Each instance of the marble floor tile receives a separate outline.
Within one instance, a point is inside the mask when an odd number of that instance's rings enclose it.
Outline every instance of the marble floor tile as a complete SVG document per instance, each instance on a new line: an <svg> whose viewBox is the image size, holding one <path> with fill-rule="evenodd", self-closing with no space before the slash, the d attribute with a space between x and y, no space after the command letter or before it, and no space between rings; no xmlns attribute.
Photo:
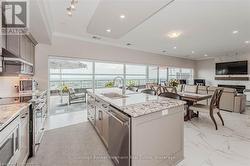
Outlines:
<svg viewBox="0 0 250 166"><path fill-rule="evenodd" d="M222 116L225 122L225 126L222 126L220 121L217 116L216 119L218 126L218 130L215 130L213 123L207 114L200 114L200 118L195 118L190 121L185 123L184 148L184 153L185 159L177 165L180 166L250 166L250 116L242 114L227 112L222 111Z"/></svg>
<svg viewBox="0 0 250 166"><path fill-rule="evenodd" d="M216 116L215 116L218 126L218 130L215 130L215 127L208 114L200 113L200 118L194 118L190 121L184 123L184 160L180 162L177 166L250 166L250 115L220 111L225 122L225 126L222 126L220 119ZM85 122L87 121L86 110L84 111L72 112L68 113L53 115L49 117L46 129L50 131L51 129L61 130L58 128L64 128L70 131L73 130L82 130L79 126L74 129L74 124ZM88 149L77 148L79 152L86 153L90 152L94 154L96 153L95 149L105 152L105 148L103 146L101 141L95 133L92 126L83 128L85 134L81 135L81 144L87 145L91 142L90 137L96 141L95 146L87 146ZM94 161L90 160L87 162L76 159L69 164L72 165L82 165L83 163L87 166L95 166L99 165L112 166L111 162L105 161ZM41 158L47 157L46 150L43 152L38 153L39 162L43 165L53 165L52 161L47 161L43 164ZM70 153L76 156L80 154L75 152L73 147ZM61 157L56 154L53 154L55 158L64 161ZM46 147L52 149L58 149L58 147ZM64 127L72 125L71 126L70 130ZM61 140L60 144L64 144L64 140ZM57 146L57 144L52 144L49 146ZM47 146L45 143L40 146ZM45 147L40 149L46 149Z"/></svg>

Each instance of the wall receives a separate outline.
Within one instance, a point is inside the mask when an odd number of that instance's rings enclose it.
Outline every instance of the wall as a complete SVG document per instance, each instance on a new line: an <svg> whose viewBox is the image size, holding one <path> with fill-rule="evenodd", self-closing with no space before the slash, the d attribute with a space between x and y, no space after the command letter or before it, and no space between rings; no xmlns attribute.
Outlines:
<svg viewBox="0 0 250 166"><path fill-rule="evenodd" d="M207 85L212 85L216 86L219 84L238 85L245 85L249 90L250 88L250 81L229 81L215 80L215 63L220 62L226 62L235 61L248 60L248 73L250 73L250 53L245 53L247 54L235 55L231 55L219 56L213 59L204 60L196 61L196 78L206 79ZM250 75L248 75L249 76L250 78Z"/></svg>
<svg viewBox="0 0 250 166"><path fill-rule="evenodd" d="M51 56L69 57L76 58L108 61L128 63L145 64L165 65L169 66L178 67L195 68L195 62L191 60L184 59L161 55L151 53L147 53L142 51L138 51L126 48L123 48L106 45L93 43L84 41L67 38L61 37L53 37L52 45L40 44L36 46L35 71L35 78L39 83L39 89L46 89L48 86L48 57Z"/></svg>
<svg viewBox="0 0 250 166"><path fill-rule="evenodd" d="M19 77L8 77L4 76L6 77L0 77L0 97L9 97L18 96L17 91L18 90L14 87L17 85L19 85Z"/></svg>

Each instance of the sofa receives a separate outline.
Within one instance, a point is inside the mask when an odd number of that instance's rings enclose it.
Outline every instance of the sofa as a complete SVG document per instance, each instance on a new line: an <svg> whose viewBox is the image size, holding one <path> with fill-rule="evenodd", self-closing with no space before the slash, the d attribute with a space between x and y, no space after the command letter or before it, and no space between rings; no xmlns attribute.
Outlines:
<svg viewBox="0 0 250 166"><path fill-rule="evenodd" d="M224 110L232 112L236 112L241 113L245 111L246 103L246 95L242 94L237 94L237 93L236 89L230 88L223 88L223 93L221 97L220 104L219 106L221 110ZM211 95L215 92L213 91L219 87L209 86L198 86L198 93L201 94L209 94ZM209 99L207 100L205 100L198 103L202 104L208 104L210 103L210 99Z"/></svg>

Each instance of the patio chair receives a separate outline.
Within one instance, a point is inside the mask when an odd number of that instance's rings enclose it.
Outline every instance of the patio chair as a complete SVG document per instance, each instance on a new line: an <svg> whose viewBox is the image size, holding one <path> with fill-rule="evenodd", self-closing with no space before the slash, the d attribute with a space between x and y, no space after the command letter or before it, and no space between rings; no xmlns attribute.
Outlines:
<svg viewBox="0 0 250 166"><path fill-rule="evenodd" d="M78 89L77 91L79 92L76 92L74 88L69 88L69 93L68 91L69 95L69 105L73 103L80 102L86 102L86 89L81 88L81 90Z"/></svg>

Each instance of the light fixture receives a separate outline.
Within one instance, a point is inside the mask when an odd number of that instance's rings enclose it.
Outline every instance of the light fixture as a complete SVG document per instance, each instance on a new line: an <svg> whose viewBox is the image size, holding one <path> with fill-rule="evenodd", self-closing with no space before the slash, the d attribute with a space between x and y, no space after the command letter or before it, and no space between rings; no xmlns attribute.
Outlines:
<svg viewBox="0 0 250 166"><path fill-rule="evenodd" d="M73 3L72 2L70 6L72 10L75 10L75 4Z"/></svg>
<svg viewBox="0 0 250 166"><path fill-rule="evenodd" d="M236 34L240 32L237 30L235 30L231 33Z"/></svg>
<svg viewBox="0 0 250 166"><path fill-rule="evenodd" d="M174 32L170 32L166 35L170 38L178 38L182 33L183 32L172 31Z"/></svg>
<svg viewBox="0 0 250 166"><path fill-rule="evenodd" d="M250 41L245 41L245 44L249 44L250 42Z"/></svg>
<svg viewBox="0 0 250 166"><path fill-rule="evenodd" d="M72 11L71 7L70 7L66 9L67 11L68 16L72 16Z"/></svg>
<svg viewBox="0 0 250 166"><path fill-rule="evenodd" d="M123 19L126 17L126 16L122 14L121 16L120 14L120 18Z"/></svg>
<svg viewBox="0 0 250 166"><path fill-rule="evenodd" d="M173 46L173 49L177 49L176 45L174 48Z"/></svg>
<svg viewBox="0 0 250 166"><path fill-rule="evenodd" d="M193 51L190 53L194 54L196 52Z"/></svg>
<svg viewBox="0 0 250 166"><path fill-rule="evenodd" d="M209 55L206 54L203 56L207 57Z"/></svg>
<svg viewBox="0 0 250 166"><path fill-rule="evenodd" d="M71 0L70 2L70 6L65 10L67 10L67 14L70 16L72 16L72 11L76 9L76 3L78 3L78 0Z"/></svg>
<svg viewBox="0 0 250 166"><path fill-rule="evenodd" d="M111 31L111 29L107 29L106 32L110 33Z"/></svg>

